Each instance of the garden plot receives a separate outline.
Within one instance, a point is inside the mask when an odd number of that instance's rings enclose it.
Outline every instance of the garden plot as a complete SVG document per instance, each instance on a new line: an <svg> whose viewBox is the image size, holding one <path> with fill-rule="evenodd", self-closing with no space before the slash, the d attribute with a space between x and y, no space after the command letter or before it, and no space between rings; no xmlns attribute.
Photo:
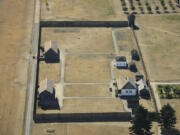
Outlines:
<svg viewBox="0 0 180 135"><path fill-rule="evenodd" d="M180 37L180 30L177 28L180 27L179 20L180 20L180 16L176 15L165 15L163 16L153 16L149 17L143 16L138 16L137 19L137 24L139 28L140 26L140 30L136 31L136 32L141 50L145 63L148 73L150 77L151 81L170 81L179 80L180 72L180 61L179 63L180 55L179 56L180 48L180 40L179 35Z"/></svg>
<svg viewBox="0 0 180 135"><path fill-rule="evenodd" d="M41 44L43 47L44 42L48 40L55 40L58 44L60 49L65 49L67 53L114 53L113 43L112 38L112 29L110 28L42 28L41 40Z"/></svg>
<svg viewBox="0 0 180 135"><path fill-rule="evenodd" d="M61 64L59 63L45 63L44 61L40 61L39 64L39 83L42 79L43 81L46 77L47 78L55 83L61 82L60 81L60 76L61 72L60 74L61 68Z"/></svg>
<svg viewBox="0 0 180 135"><path fill-rule="evenodd" d="M111 93L109 91L109 85L67 85L66 87L65 85L64 94L67 97L90 97L97 96L104 97L111 96Z"/></svg>
<svg viewBox="0 0 180 135"><path fill-rule="evenodd" d="M180 98L180 85L158 85L157 89L158 91L158 93L161 99L162 97L162 99L165 98L170 99L174 98L174 99L176 98Z"/></svg>
<svg viewBox="0 0 180 135"><path fill-rule="evenodd" d="M47 7L45 1L43 0L41 4L41 19L44 20L96 20L94 21L103 20L109 20L126 19L126 16L124 15L119 16L118 10L119 8L120 9L120 2L117 0L75 0L77 1L69 0L52 0L54 1L49 0L48 2L48 6ZM118 4L118 8L116 4Z"/></svg>
<svg viewBox="0 0 180 135"><path fill-rule="evenodd" d="M80 83L95 83L102 82L100 83L106 82L110 82L110 62L112 61L113 57L114 56L104 55L97 55L83 54L81 55L66 55L66 59L65 76L65 82Z"/></svg>
<svg viewBox="0 0 180 135"><path fill-rule="evenodd" d="M177 6L177 5L174 0L120 0L121 2L122 9L126 15L127 14L128 14L133 12L137 14L156 14L173 13L179 13L180 11L180 10Z"/></svg>

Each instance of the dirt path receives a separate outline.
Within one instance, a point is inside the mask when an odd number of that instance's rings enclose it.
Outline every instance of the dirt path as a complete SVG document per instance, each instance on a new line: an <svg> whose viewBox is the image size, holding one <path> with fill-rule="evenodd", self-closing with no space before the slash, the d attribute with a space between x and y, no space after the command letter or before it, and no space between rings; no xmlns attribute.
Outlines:
<svg viewBox="0 0 180 135"><path fill-rule="evenodd" d="M0 109L1 107L0 114L0 135L21 135L23 130L24 110L26 93L27 83L28 65L28 61L31 44L32 21L33 11L33 0L30 1L26 0L4 0L0 2L0 47L1 45L0 54L1 54L0 61L0 72L1 76L0 81L1 88L0 89Z"/></svg>
<svg viewBox="0 0 180 135"><path fill-rule="evenodd" d="M165 33L175 36L180 37L180 35L177 33L169 31L162 29L161 29L157 27L156 28L149 26L145 26L147 27L146 28L153 29L153 30ZM140 26L143 27L145 28L144 26Z"/></svg>
<svg viewBox="0 0 180 135"><path fill-rule="evenodd" d="M160 99L158 95L158 93L156 89L157 84L156 86L156 84L151 82L151 84L154 95L156 102L158 111L162 110L161 109L161 106Z"/></svg>

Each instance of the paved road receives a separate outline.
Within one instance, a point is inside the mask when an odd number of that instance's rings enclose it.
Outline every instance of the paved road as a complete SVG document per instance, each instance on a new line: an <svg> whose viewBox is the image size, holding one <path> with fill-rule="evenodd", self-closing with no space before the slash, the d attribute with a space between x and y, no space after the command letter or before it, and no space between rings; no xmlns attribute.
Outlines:
<svg viewBox="0 0 180 135"><path fill-rule="evenodd" d="M36 71L35 63L36 61L31 57L35 56L37 45L37 40L38 42L37 36L38 38L37 34L39 33L39 24L34 24L34 34L33 49L32 53L30 57L30 70L31 68L30 75L29 89L28 94L27 103L25 122L25 135L30 135L31 121L32 115L34 96L34 91L35 87L34 86L36 77L35 79L35 75Z"/></svg>
<svg viewBox="0 0 180 135"><path fill-rule="evenodd" d="M33 59L33 56L36 56L37 48L39 37L39 25L40 9L40 1L38 0L36 0L35 17L34 15L35 19L34 27L33 44L33 48L32 53L30 57L30 78L28 94L27 102L26 107L25 125L25 128L24 133L25 135L29 135L31 134L30 130L31 132L31 123L33 112L32 114L34 102L34 93L36 77L36 60Z"/></svg>

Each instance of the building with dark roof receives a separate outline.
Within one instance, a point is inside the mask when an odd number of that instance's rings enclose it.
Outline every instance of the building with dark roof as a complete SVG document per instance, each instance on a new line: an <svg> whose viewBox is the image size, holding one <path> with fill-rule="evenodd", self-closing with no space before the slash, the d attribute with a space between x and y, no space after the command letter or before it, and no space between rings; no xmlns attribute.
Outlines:
<svg viewBox="0 0 180 135"><path fill-rule="evenodd" d="M50 80L49 81L46 77L46 79L42 80L39 85L38 92L38 104L41 108L46 110L49 109L60 109L60 108L58 100L55 95L54 83Z"/></svg>
<svg viewBox="0 0 180 135"><path fill-rule="evenodd" d="M60 58L60 53L57 43L55 41L49 40L50 41L46 41L44 44L44 51L45 61L48 62L59 62Z"/></svg>

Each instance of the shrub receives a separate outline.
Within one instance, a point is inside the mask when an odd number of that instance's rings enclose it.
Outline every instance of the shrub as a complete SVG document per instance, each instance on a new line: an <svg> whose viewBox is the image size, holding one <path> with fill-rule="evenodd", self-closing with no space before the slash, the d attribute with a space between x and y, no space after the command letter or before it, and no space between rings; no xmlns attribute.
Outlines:
<svg viewBox="0 0 180 135"><path fill-rule="evenodd" d="M141 10L142 13L143 9L142 7L141 7L138 8Z"/></svg>
<svg viewBox="0 0 180 135"><path fill-rule="evenodd" d="M119 91L117 90L115 90L115 96L118 97Z"/></svg>
<svg viewBox="0 0 180 135"><path fill-rule="evenodd" d="M127 11L129 9L127 7L123 7L123 11Z"/></svg>
<svg viewBox="0 0 180 135"><path fill-rule="evenodd" d="M165 6L164 0L160 0L161 5L164 6Z"/></svg>
<svg viewBox="0 0 180 135"><path fill-rule="evenodd" d="M137 51L138 50L133 49L131 52L131 56L133 60L139 61L140 59L139 55Z"/></svg>
<svg viewBox="0 0 180 135"><path fill-rule="evenodd" d="M133 6L130 7L132 8L130 9L135 10L135 7Z"/></svg>
<svg viewBox="0 0 180 135"><path fill-rule="evenodd" d="M137 72L137 68L135 63L133 62L132 61L129 65L129 67L130 71L135 72Z"/></svg>
<svg viewBox="0 0 180 135"><path fill-rule="evenodd" d="M167 94L166 98L171 99L172 99L172 95L171 94Z"/></svg>
<svg viewBox="0 0 180 135"><path fill-rule="evenodd" d="M150 6L148 6L147 9L149 11L151 11L152 10Z"/></svg>
<svg viewBox="0 0 180 135"><path fill-rule="evenodd" d="M126 4L123 0L122 5L122 6L126 6Z"/></svg>
<svg viewBox="0 0 180 135"><path fill-rule="evenodd" d="M138 5L141 6L142 5L141 2L138 2Z"/></svg>
<svg viewBox="0 0 180 135"><path fill-rule="evenodd" d="M155 10L159 10L159 8L160 7L156 6Z"/></svg>
<svg viewBox="0 0 180 135"><path fill-rule="evenodd" d="M167 10L167 7L165 6L162 8L165 10Z"/></svg>
<svg viewBox="0 0 180 135"><path fill-rule="evenodd" d="M158 92L161 94L163 94L163 92L162 88L158 88Z"/></svg>

